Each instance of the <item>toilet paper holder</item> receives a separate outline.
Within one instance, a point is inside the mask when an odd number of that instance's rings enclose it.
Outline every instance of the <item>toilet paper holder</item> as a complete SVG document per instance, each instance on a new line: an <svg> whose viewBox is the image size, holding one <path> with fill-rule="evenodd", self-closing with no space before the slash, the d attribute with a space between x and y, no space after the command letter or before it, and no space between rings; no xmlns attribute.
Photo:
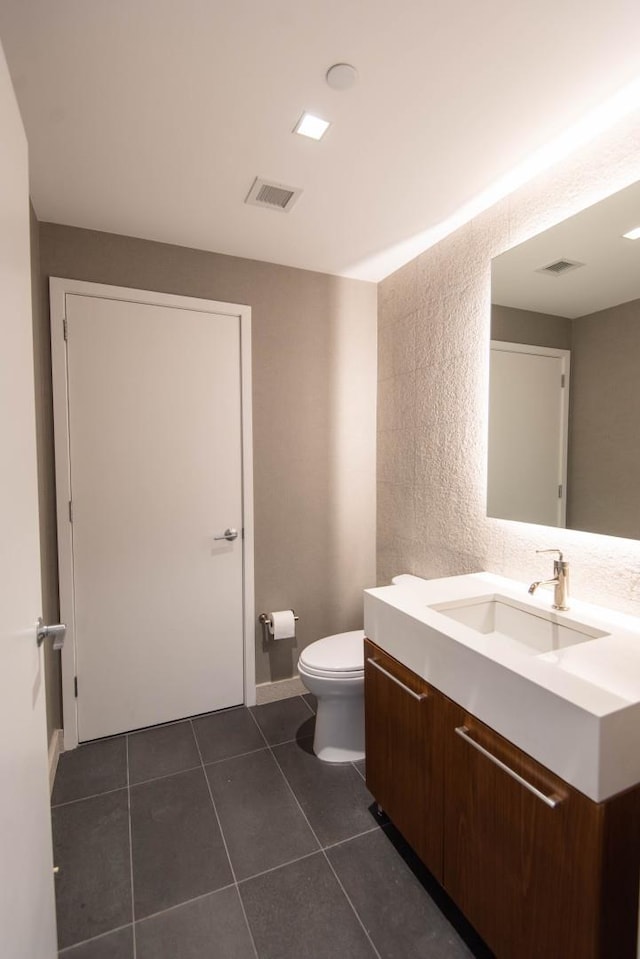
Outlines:
<svg viewBox="0 0 640 959"><path fill-rule="evenodd" d="M263 628L263 632L265 640L269 640L272 637L269 630L270 618L270 614L265 612L264 612L259 615L258 620ZM294 617L294 622L299 622L299 616L294 612L296 611L292 609L291 611Z"/></svg>
<svg viewBox="0 0 640 959"><path fill-rule="evenodd" d="M258 617L259 621L263 626L267 626L270 620L270 614L262 612ZM292 608L291 612L293 612L295 622L299 621L299 617Z"/></svg>

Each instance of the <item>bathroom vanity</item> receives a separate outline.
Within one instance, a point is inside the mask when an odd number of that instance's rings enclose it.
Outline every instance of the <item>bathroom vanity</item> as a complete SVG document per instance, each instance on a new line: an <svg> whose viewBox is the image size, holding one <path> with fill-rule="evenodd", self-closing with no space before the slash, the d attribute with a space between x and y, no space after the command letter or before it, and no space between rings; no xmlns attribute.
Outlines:
<svg viewBox="0 0 640 959"><path fill-rule="evenodd" d="M640 632L637 621L576 602L568 613L551 611L549 595L529 599L525 586L487 573L429 581L399 576L394 585L365 592L366 782L373 796L499 959L636 959L640 838Z"/></svg>

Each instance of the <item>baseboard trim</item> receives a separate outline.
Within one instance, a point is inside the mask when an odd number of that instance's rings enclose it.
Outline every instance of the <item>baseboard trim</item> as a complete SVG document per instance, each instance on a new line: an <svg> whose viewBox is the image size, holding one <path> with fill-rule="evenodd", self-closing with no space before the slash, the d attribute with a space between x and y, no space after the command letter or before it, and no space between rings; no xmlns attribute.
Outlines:
<svg viewBox="0 0 640 959"><path fill-rule="evenodd" d="M256 686L256 701L257 705L280 700L300 695L306 694L308 691L298 676L296 676L288 679L260 684Z"/></svg>
<svg viewBox="0 0 640 959"><path fill-rule="evenodd" d="M60 756L64 750L63 739L63 729L54 729L49 743L48 754L49 776L50 795L52 792L59 759Z"/></svg>

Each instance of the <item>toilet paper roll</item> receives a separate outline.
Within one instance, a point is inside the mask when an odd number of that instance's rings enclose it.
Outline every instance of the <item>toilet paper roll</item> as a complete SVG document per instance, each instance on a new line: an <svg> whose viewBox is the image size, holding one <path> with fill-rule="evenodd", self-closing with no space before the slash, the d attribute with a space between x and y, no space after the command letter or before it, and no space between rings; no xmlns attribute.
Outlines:
<svg viewBox="0 0 640 959"><path fill-rule="evenodd" d="M293 610L287 610L271 612L269 615L269 622L268 626L270 634L273 636L274 640L286 639L295 637L295 620Z"/></svg>

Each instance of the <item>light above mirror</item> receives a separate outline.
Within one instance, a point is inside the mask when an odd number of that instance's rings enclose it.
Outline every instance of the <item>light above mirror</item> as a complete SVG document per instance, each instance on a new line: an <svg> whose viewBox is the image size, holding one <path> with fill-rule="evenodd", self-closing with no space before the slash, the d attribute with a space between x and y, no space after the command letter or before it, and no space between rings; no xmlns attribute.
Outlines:
<svg viewBox="0 0 640 959"><path fill-rule="evenodd" d="M492 260L492 356L490 390L488 512L489 516L640 539L640 245L624 239L640 221L640 183L636 183Z"/></svg>

